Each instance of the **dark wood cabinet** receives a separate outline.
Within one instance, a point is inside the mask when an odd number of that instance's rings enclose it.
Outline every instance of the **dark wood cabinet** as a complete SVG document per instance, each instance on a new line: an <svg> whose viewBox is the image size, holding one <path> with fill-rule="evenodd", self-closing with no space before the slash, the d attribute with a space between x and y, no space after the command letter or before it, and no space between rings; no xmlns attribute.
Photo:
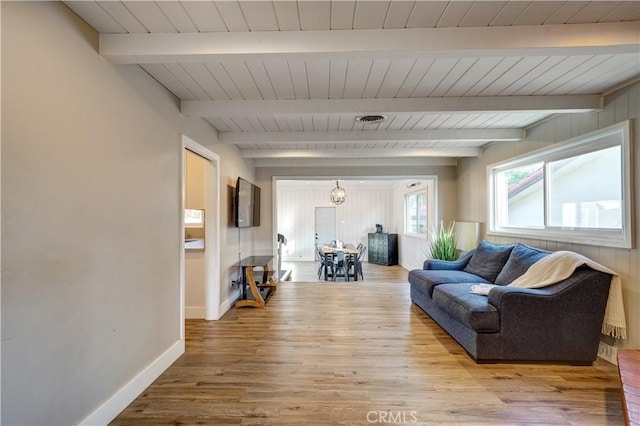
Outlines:
<svg viewBox="0 0 640 426"><path fill-rule="evenodd" d="M397 234L379 233L368 233L368 262L383 265L398 265L398 241Z"/></svg>

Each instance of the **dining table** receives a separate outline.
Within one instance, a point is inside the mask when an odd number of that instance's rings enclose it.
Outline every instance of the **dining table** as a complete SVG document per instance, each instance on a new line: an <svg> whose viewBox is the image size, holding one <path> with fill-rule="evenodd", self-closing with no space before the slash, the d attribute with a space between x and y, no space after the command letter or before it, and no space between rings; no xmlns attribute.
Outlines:
<svg viewBox="0 0 640 426"><path fill-rule="evenodd" d="M334 245L330 244L324 244L321 249L324 254L329 253L334 254L338 252L338 251L342 251L346 254L353 254L357 255L358 251L356 247L352 244L345 244L340 248Z"/></svg>
<svg viewBox="0 0 640 426"><path fill-rule="evenodd" d="M349 259L354 265L354 271L353 275L349 275L348 268L347 269L346 275L353 277L356 282L358 279L357 273L355 273L355 262L358 262L358 256L359 252L357 248L352 244L343 244L341 248L333 244L323 244L320 250L322 255L333 258L340 250L345 254L345 260ZM326 282L329 276L328 263L327 259L324 263L324 278Z"/></svg>

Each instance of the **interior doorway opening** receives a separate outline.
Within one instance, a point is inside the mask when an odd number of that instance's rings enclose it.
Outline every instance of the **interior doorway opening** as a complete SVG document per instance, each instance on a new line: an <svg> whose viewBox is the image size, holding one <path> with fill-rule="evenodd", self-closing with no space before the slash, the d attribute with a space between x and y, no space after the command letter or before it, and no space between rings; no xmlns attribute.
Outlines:
<svg viewBox="0 0 640 426"><path fill-rule="evenodd" d="M288 242L283 251L282 262L312 262L316 260L315 247L336 240L356 247L360 244L369 246L369 233L383 232L397 235L398 245L398 263L407 270L421 268L424 260L424 250L427 246L429 233L440 220L437 175L407 175L403 176L362 176L338 177L340 188L345 188L346 196L345 201L337 205L331 201L331 190L337 187L335 177L299 176L273 176L274 231L287 237ZM421 217L419 232L411 232L406 223L408 215L406 210L407 194L421 192L427 202L426 212ZM317 207L330 207L336 210L336 237L315 236L315 212ZM446 201L443 210L446 219L454 218L454 205Z"/></svg>
<svg viewBox="0 0 640 426"><path fill-rule="evenodd" d="M182 332L184 332L184 318L203 318L209 320L217 320L220 316L220 296L221 290L220 281L220 160L218 155L189 138L182 135L182 184L181 213L181 274L180 297ZM196 252L201 254L199 261L193 262L202 269L196 275L201 277L200 287L187 288L193 284L187 281L187 270L186 245L194 243L194 240L201 240ZM193 154L202 160L202 169L195 174L202 187L190 193L188 189L189 181L187 166L187 157ZM203 223L201 228L186 228L185 223L194 219L186 213L188 206L193 210L202 210ZM189 291L189 299L186 298Z"/></svg>

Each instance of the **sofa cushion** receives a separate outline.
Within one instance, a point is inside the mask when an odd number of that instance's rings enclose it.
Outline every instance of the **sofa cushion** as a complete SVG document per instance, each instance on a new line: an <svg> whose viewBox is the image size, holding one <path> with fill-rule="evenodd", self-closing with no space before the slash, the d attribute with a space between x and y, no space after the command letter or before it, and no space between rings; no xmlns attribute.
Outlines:
<svg viewBox="0 0 640 426"><path fill-rule="evenodd" d="M512 250L515 245L504 245L496 244L486 241L482 241L477 248L470 260L463 270L466 272L477 275L494 284L494 282L506 263Z"/></svg>
<svg viewBox="0 0 640 426"><path fill-rule="evenodd" d="M506 263L496 278L495 283L501 285L507 285L512 283L517 278L524 274L530 266L542 258L550 254L550 252L531 247L518 243L512 250Z"/></svg>
<svg viewBox="0 0 640 426"><path fill-rule="evenodd" d="M433 288L438 285L448 283L488 283L486 280L479 276L462 271L450 270L425 270L417 269L409 272L408 279L412 286L432 298Z"/></svg>
<svg viewBox="0 0 640 426"><path fill-rule="evenodd" d="M489 303L487 297L471 293L471 283L461 283L459 284L443 284L436 287L433 292L433 301L438 307L460 322L477 332L500 332L500 323L499 314L495 306Z"/></svg>

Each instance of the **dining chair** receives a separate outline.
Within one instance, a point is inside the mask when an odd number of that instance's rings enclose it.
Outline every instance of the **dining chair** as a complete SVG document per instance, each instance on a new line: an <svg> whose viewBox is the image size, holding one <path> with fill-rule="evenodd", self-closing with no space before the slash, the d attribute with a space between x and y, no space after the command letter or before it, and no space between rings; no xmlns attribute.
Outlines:
<svg viewBox="0 0 640 426"><path fill-rule="evenodd" d="M364 257L367 249L367 245L362 245L358 250L358 254L354 264L355 274L358 276L362 279L364 279L363 273L362 262L364 261Z"/></svg>
<svg viewBox="0 0 640 426"><path fill-rule="evenodd" d="M358 279L358 255L354 253L350 253L346 259L347 263L347 278L353 278L356 282Z"/></svg>
<svg viewBox="0 0 640 426"><path fill-rule="evenodd" d="M320 279L325 268L326 262L326 257L325 255L322 251L319 246L315 247L316 252L316 256L318 263L318 269L317 273L318 279Z"/></svg>
<svg viewBox="0 0 640 426"><path fill-rule="evenodd" d="M347 281L349 280L348 269L347 271L348 266L348 262L346 258L345 259L345 254L343 250L337 250L335 255L333 259L332 276L333 281L335 281L337 276L341 276L345 277Z"/></svg>
<svg viewBox="0 0 640 426"><path fill-rule="evenodd" d="M330 278L335 279L335 268L334 264L336 255L333 253L328 253L330 252L324 253L323 251L323 265L322 269L324 272L324 279L326 282Z"/></svg>

